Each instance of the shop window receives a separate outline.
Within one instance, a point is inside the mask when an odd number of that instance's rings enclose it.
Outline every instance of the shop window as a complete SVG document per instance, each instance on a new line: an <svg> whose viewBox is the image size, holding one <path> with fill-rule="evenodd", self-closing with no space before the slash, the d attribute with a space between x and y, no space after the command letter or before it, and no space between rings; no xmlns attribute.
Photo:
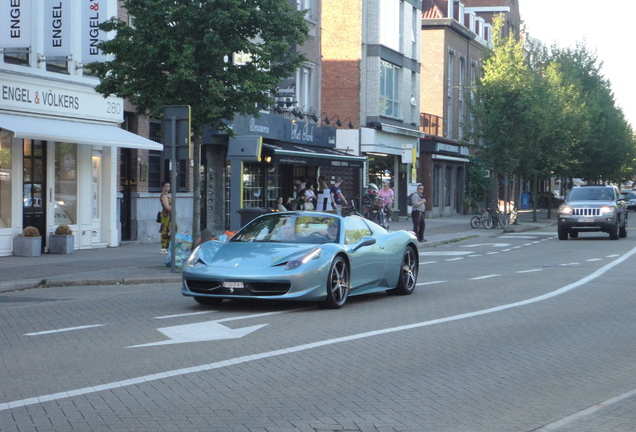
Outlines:
<svg viewBox="0 0 636 432"><path fill-rule="evenodd" d="M263 189L262 178L262 165L258 163L244 163L243 170L243 203L242 208L261 207L263 200L262 193Z"/></svg>
<svg viewBox="0 0 636 432"><path fill-rule="evenodd" d="M12 145L12 135L6 131L0 131L0 203L3 203L0 207L0 229L11 227L12 199L12 155L11 151Z"/></svg>
<svg viewBox="0 0 636 432"><path fill-rule="evenodd" d="M441 202L440 197L442 185L442 167L439 165L435 165L433 169L433 207L440 207Z"/></svg>
<svg viewBox="0 0 636 432"><path fill-rule="evenodd" d="M453 176L452 174L453 170L451 166L447 166L445 169L444 194L445 192L445 204L444 202L445 207L450 207L452 198L452 180Z"/></svg>
<svg viewBox="0 0 636 432"><path fill-rule="evenodd" d="M54 220L56 225L63 224L75 224L77 220L77 145L72 143L55 143L55 197Z"/></svg>

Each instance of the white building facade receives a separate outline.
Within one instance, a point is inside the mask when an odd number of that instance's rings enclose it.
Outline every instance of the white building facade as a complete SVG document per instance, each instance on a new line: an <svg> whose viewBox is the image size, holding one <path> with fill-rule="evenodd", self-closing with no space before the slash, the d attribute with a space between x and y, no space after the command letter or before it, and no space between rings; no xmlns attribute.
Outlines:
<svg viewBox="0 0 636 432"><path fill-rule="evenodd" d="M98 82L83 65L105 59L95 44L107 37L96 25L117 14L117 0L84 1L66 0L5 0L0 3L0 256L13 255L13 239L27 226L36 226L42 236L43 251L48 250L48 237L60 223L69 225L74 231L75 250L118 246L120 240L117 201L117 147L163 150L161 145L119 128L124 119L124 100L114 97L105 98L93 91Z"/></svg>

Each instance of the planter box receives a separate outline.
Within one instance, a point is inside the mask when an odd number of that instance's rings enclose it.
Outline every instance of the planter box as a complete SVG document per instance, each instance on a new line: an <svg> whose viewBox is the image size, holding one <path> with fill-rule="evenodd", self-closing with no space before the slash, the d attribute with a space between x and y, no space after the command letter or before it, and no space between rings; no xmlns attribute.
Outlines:
<svg viewBox="0 0 636 432"><path fill-rule="evenodd" d="M29 237L18 236L14 237L13 252L13 256L33 257L41 255L42 243L42 237Z"/></svg>
<svg viewBox="0 0 636 432"><path fill-rule="evenodd" d="M74 235L59 235L51 234L49 237L49 253L54 254L70 254L74 253Z"/></svg>

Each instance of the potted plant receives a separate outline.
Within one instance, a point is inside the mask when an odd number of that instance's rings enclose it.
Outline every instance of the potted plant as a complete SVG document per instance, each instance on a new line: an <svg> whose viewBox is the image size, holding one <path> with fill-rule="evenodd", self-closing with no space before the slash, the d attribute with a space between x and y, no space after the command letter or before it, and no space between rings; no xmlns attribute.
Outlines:
<svg viewBox="0 0 636 432"><path fill-rule="evenodd" d="M69 254L74 253L74 238L73 233L70 227L66 224L62 224L57 227L54 234L49 235L49 253L56 254Z"/></svg>
<svg viewBox="0 0 636 432"><path fill-rule="evenodd" d="M14 242L13 254L16 256L23 256L27 257L40 256L42 248L42 239L39 231L36 227L28 226L23 229L22 234L15 237Z"/></svg>

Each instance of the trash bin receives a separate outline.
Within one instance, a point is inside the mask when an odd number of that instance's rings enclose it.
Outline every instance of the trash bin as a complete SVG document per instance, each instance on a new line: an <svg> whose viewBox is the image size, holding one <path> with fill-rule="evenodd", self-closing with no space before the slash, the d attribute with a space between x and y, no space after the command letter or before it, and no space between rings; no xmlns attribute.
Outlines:
<svg viewBox="0 0 636 432"><path fill-rule="evenodd" d="M530 209L530 196L528 193L524 193L522 194L521 205L521 209Z"/></svg>
<svg viewBox="0 0 636 432"><path fill-rule="evenodd" d="M246 208L238 209L237 212L240 216L241 228L257 217L263 214L270 212L270 209L262 207L252 207L250 208Z"/></svg>

